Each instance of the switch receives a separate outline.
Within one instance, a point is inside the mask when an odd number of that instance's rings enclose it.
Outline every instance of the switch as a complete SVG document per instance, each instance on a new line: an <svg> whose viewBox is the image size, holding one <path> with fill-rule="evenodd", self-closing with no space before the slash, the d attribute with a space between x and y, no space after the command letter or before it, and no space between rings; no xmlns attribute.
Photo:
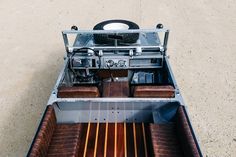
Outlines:
<svg viewBox="0 0 236 157"><path fill-rule="evenodd" d="M112 67L114 65L114 61L112 60L108 60L107 63L107 67Z"/></svg>
<svg viewBox="0 0 236 157"><path fill-rule="evenodd" d="M119 60L118 62L118 66L121 67L125 67L125 62L127 61L123 60Z"/></svg>

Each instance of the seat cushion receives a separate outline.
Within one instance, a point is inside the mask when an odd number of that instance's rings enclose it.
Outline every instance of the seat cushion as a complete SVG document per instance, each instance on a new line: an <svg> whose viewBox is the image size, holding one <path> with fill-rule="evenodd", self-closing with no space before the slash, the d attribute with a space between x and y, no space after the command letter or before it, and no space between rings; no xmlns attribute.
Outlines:
<svg viewBox="0 0 236 157"><path fill-rule="evenodd" d="M175 93L175 91L173 87L173 86L168 85L164 86L149 86L142 85L138 86L135 86L134 89L133 96L136 97L152 97L165 98L169 98L174 97Z"/></svg>
<svg viewBox="0 0 236 157"><path fill-rule="evenodd" d="M29 157L53 157L57 156L64 157L78 157L78 153L81 129L81 124L57 124L56 119L56 117L54 109L52 105L51 105L47 107L47 108L41 123L39 129L38 133L37 133L31 148L28 154Z"/></svg>
<svg viewBox="0 0 236 157"><path fill-rule="evenodd" d="M184 157L184 154L182 149L180 145L180 142L176 134L176 128L175 124L150 124L150 133L153 149L153 156L157 157L161 156L176 157Z"/></svg>
<svg viewBox="0 0 236 157"><path fill-rule="evenodd" d="M81 128L81 124L58 124L53 134L50 145L48 149L48 151L47 156L50 157L60 156L61 157L65 156L66 157L77 157L78 155L79 144Z"/></svg>
<svg viewBox="0 0 236 157"><path fill-rule="evenodd" d="M58 90L58 95L56 95L60 98L83 98L94 97L98 97L100 96L98 88L95 86L80 86L76 87L59 87Z"/></svg>

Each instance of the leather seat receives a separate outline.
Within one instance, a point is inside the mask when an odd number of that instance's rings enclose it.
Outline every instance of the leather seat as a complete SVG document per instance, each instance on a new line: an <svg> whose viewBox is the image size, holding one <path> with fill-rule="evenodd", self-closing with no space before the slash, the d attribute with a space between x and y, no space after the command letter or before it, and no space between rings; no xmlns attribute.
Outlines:
<svg viewBox="0 0 236 157"><path fill-rule="evenodd" d="M59 87L58 90L58 95L56 95L60 98L84 98L99 97L100 95L98 88L95 86L77 86L75 87Z"/></svg>
<svg viewBox="0 0 236 157"><path fill-rule="evenodd" d="M77 157L78 155L78 151L80 140L80 136L81 124L58 124L53 134L50 144L48 148L47 157L53 157L57 156L64 157L62 156L69 157Z"/></svg>
<svg viewBox="0 0 236 157"><path fill-rule="evenodd" d="M175 88L174 90L173 86L168 85L164 86L151 86L141 85L139 86L135 86L134 89L133 96L136 97L147 97L151 98L149 97L165 98L170 98L174 97L175 93Z"/></svg>
<svg viewBox="0 0 236 157"><path fill-rule="evenodd" d="M78 151L80 139L81 128L81 124L57 124L54 109L52 105L51 105L47 107L47 108L42 121L40 125L39 130L35 138L31 148L28 155L30 157L46 157L57 156L64 157L62 156L69 157L78 157Z"/></svg>
<svg viewBox="0 0 236 157"><path fill-rule="evenodd" d="M195 141L191 130L190 125L186 116L186 112L185 109L181 106L180 106L177 111L176 118L176 124L177 133L180 140L181 138L180 142L185 155L188 156L199 157L202 155L200 155Z"/></svg>
<svg viewBox="0 0 236 157"><path fill-rule="evenodd" d="M153 147L153 156L162 156L191 157L198 157L202 156L200 155L195 141L191 130L189 122L188 122L184 108L180 106L177 111L174 119L174 123L160 124L150 124L149 129L150 129L151 139Z"/></svg>
<svg viewBox="0 0 236 157"><path fill-rule="evenodd" d="M32 145L32 147L29 156L32 157L37 157L46 156L47 154L48 148L51 141L51 139L53 135L53 133L56 127L56 118L53 106L48 106L44 115L44 117L39 128L39 131L36 136Z"/></svg>

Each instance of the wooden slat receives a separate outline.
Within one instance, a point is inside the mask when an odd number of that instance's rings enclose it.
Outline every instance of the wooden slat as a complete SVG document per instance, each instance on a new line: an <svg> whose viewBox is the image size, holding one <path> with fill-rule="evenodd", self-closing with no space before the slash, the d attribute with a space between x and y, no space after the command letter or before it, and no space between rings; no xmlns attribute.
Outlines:
<svg viewBox="0 0 236 157"><path fill-rule="evenodd" d="M124 154L125 152L124 156L127 157L127 144L126 131L126 123L124 123L124 152L125 150Z"/></svg>
<svg viewBox="0 0 236 157"><path fill-rule="evenodd" d="M145 153L145 157L148 157L147 144L146 136L145 127L144 123L142 123L142 131L144 144Z"/></svg>
<svg viewBox="0 0 236 157"><path fill-rule="evenodd" d="M137 156L140 157L145 157L145 149L143 137L142 124L143 123L137 123L135 124L136 134L136 142L137 146L136 144L137 150Z"/></svg>
<svg viewBox="0 0 236 157"><path fill-rule="evenodd" d="M86 123L81 123L81 134L80 138L81 138L79 147L78 152L78 154L83 154L84 152L86 137L88 124Z"/></svg>
<svg viewBox="0 0 236 157"><path fill-rule="evenodd" d="M86 157L92 157L94 154L95 143L96 135L96 128L97 124L95 123L91 123L90 125L90 129L88 141L87 148Z"/></svg>
<svg viewBox="0 0 236 157"><path fill-rule="evenodd" d="M97 123L96 134L95 142L94 151L94 157L96 157L97 151L98 139L99 127L99 123Z"/></svg>
<svg viewBox="0 0 236 157"><path fill-rule="evenodd" d="M104 157L104 153L105 141L106 125L106 123L100 123L99 126L98 138L97 151L96 156L99 157Z"/></svg>
<svg viewBox="0 0 236 157"><path fill-rule="evenodd" d="M127 146L127 157L133 157L135 156L134 149L134 144L133 131L133 127L132 123L127 123L126 126L126 132Z"/></svg>
<svg viewBox="0 0 236 157"><path fill-rule="evenodd" d="M85 144L84 148L83 157L86 157L87 149L88 141L90 129L90 123L88 123L87 131L86 135Z"/></svg>
<svg viewBox="0 0 236 157"><path fill-rule="evenodd" d="M114 157L118 156L117 155L117 123L115 123L115 129L114 142Z"/></svg>
<svg viewBox="0 0 236 157"><path fill-rule="evenodd" d="M133 133L134 143L134 147L135 157L138 157L137 151L137 147L136 134L136 130L135 123L133 123Z"/></svg>
<svg viewBox="0 0 236 157"><path fill-rule="evenodd" d="M124 123L118 123L117 126L117 142L116 147L117 151L116 153L117 155L115 156L120 157L124 157L125 155L124 139Z"/></svg>
<svg viewBox="0 0 236 157"><path fill-rule="evenodd" d="M107 149L106 156L109 157L113 157L114 155L114 145L115 147L114 143L115 145L114 139L115 141L114 135L115 137L115 124L113 123L109 123L108 128L107 144Z"/></svg>
<svg viewBox="0 0 236 157"><path fill-rule="evenodd" d="M108 156L107 155L107 146L108 132L108 122L106 123L105 134L105 139L104 144L105 142L104 147L104 157Z"/></svg>

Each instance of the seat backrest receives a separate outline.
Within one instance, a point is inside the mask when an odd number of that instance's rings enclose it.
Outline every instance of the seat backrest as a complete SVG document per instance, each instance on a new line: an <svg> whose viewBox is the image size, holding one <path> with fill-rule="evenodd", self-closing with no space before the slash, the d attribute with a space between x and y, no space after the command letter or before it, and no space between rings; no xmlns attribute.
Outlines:
<svg viewBox="0 0 236 157"><path fill-rule="evenodd" d="M175 90L173 86L169 85L160 85L162 86L155 85L151 86L145 85L138 85L134 87L133 94L134 97L149 97L166 98L171 98L175 96Z"/></svg>
<svg viewBox="0 0 236 157"><path fill-rule="evenodd" d="M185 156L190 157L198 157L202 156L200 155L195 141L191 130L189 124L183 107L181 105L178 109L176 116L177 132L178 138L180 139L181 145L182 148Z"/></svg>
<svg viewBox="0 0 236 157"><path fill-rule="evenodd" d="M78 86L74 87L60 87L58 88L58 92L57 96L60 98L80 98L95 97L99 97L100 95L98 88L95 86Z"/></svg>
<svg viewBox="0 0 236 157"><path fill-rule="evenodd" d="M47 155L48 148L51 141L52 136L54 131L56 127L56 118L54 109L52 105L48 105L50 106L47 106L44 116L39 127L38 133L37 133L32 145L31 149L28 155L30 157L43 157Z"/></svg>

